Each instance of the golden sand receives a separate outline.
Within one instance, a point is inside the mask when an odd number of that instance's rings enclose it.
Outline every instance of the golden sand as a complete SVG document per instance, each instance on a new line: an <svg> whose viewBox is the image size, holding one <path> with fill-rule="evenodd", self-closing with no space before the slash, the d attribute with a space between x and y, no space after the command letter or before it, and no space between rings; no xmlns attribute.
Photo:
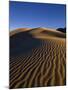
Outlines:
<svg viewBox="0 0 68 90"><path fill-rule="evenodd" d="M66 72L65 70L66 68L66 45L65 34L61 32L53 30L52 31L48 29L48 30L44 28L45 29L41 28L36 28L29 31L31 32L29 32L33 37L38 39L41 40L41 44L40 46L36 48L32 48L32 50L26 54L22 54L15 56L11 57L10 55L10 88L22 88L37 87L54 86L58 86L65 85L66 83L66 74L65 76ZM16 34L16 33L12 35L11 36L12 39L12 36ZM29 43L31 44L30 41ZM58 35L59 33L59 37ZM43 32L44 31L46 32ZM11 51L11 48L10 49Z"/></svg>

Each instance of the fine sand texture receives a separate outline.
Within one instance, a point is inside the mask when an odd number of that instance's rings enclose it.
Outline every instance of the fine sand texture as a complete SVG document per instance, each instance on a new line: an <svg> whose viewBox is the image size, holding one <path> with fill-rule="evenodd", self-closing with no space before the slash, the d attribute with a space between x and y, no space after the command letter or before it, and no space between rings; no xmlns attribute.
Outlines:
<svg viewBox="0 0 68 90"><path fill-rule="evenodd" d="M10 77L9 81L10 83L9 88L23 88L38 87L55 86L61 86L66 85L66 37L65 33L51 29L43 28L38 27L40 28L27 29L25 28L18 29L10 33L10 65L9 71Z"/></svg>

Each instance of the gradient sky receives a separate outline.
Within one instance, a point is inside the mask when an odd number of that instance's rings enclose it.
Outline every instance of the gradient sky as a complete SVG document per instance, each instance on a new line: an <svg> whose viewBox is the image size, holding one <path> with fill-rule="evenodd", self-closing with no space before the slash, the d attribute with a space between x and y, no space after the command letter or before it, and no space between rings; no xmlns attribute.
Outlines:
<svg viewBox="0 0 68 90"><path fill-rule="evenodd" d="M40 3L21 2L14 1L10 1L9 11L10 9L9 14L10 14L9 16L10 30L12 30L18 28L32 28L39 27L54 28L62 28L66 26L66 6L61 4L54 4Z"/></svg>

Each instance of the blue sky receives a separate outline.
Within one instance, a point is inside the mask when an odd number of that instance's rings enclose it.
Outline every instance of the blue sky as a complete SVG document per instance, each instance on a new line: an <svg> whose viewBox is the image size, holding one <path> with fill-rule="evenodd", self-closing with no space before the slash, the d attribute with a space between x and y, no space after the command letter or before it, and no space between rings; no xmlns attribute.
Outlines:
<svg viewBox="0 0 68 90"><path fill-rule="evenodd" d="M12 30L18 28L34 28L39 27L54 28L62 28L66 26L66 6L62 4L53 4L41 3L37 3L23 2L14 1L10 1L9 10L9 24L10 30Z"/></svg>

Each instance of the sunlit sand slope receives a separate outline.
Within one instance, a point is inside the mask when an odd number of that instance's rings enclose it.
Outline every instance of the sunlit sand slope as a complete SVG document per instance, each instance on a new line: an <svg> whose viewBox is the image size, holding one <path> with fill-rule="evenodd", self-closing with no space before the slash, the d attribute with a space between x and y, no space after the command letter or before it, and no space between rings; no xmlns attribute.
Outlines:
<svg viewBox="0 0 68 90"><path fill-rule="evenodd" d="M36 87L53 86L58 86L65 85L66 83L66 47L65 34L58 31L48 29L44 28L37 28L33 29L28 30L30 31L25 31L25 33L22 32L11 35L10 40L10 88L23 88Z"/></svg>
<svg viewBox="0 0 68 90"><path fill-rule="evenodd" d="M10 36L11 36L20 32L29 31L31 29L29 28L20 28L18 29L13 30L10 32Z"/></svg>

